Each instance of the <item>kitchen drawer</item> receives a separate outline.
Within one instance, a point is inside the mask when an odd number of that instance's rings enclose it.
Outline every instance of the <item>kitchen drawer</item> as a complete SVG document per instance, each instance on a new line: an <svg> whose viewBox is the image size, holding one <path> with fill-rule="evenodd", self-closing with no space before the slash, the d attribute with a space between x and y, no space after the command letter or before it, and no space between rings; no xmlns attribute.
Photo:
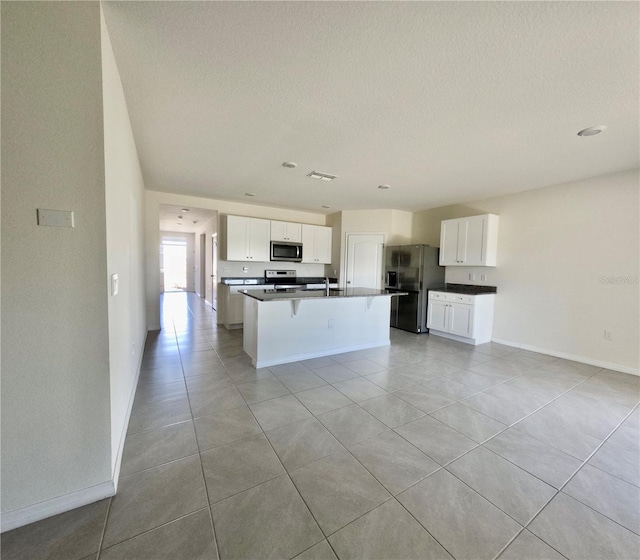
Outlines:
<svg viewBox="0 0 640 560"><path fill-rule="evenodd" d="M447 302L453 302L474 305L474 296L461 294L440 292L429 292L429 300L437 300Z"/></svg>

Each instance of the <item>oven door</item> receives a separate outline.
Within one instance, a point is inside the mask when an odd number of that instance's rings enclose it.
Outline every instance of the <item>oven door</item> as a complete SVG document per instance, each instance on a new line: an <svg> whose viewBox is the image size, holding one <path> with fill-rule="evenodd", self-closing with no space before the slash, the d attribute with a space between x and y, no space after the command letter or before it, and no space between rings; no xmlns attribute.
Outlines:
<svg viewBox="0 0 640 560"><path fill-rule="evenodd" d="M275 241L271 241L271 255L270 260L273 261L302 262L302 244L298 243Z"/></svg>

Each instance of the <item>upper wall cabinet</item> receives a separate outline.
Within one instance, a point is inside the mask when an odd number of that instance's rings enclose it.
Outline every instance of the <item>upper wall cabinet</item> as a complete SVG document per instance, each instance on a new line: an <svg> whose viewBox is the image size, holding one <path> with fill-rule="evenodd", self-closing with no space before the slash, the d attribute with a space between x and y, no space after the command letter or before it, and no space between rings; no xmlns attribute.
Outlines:
<svg viewBox="0 0 640 560"><path fill-rule="evenodd" d="M312 263L331 264L332 227L328 227L302 224L303 263Z"/></svg>
<svg viewBox="0 0 640 560"><path fill-rule="evenodd" d="M235 216L227 215L226 244L226 260L231 261L242 261L265 262L269 262L270 232L270 221L262 219Z"/></svg>
<svg viewBox="0 0 640 560"><path fill-rule="evenodd" d="M302 242L302 225L298 223L275 221L271 221L270 238L273 241Z"/></svg>
<svg viewBox="0 0 640 560"><path fill-rule="evenodd" d="M499 216L491 214L441 221L440 253L440 266L496 266L498 231Z"/></svg>

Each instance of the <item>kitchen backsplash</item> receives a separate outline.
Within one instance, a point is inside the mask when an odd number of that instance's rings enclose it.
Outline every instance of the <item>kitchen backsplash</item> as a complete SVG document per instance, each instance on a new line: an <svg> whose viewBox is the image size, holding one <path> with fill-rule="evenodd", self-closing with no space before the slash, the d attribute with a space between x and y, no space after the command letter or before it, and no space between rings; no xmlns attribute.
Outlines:
<svg viewBox="0 0 640 560"><path fill-rule="evenodd" d="M304 276L308 277L317 276L325 276L325 264L302 263L286 262L248 262L226 261L218 261L218 278L227 277L263 277L265 269L274 270L296 270L297 276Z"/></svg>
<svg viewBox="0 0 640 560"><path fill-rule="evenodd" d="M453 266L447 266L445 272L445 282L455 284L480 285L484 285L497 286L498 275L495 267L475 267Z"/></svg>

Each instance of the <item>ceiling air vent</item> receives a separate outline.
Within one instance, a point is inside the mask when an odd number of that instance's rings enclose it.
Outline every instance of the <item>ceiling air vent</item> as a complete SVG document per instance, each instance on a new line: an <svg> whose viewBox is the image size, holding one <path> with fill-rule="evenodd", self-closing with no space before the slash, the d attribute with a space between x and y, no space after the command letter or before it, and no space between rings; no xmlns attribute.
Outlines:
<svg viewBox="0 0 640 560"><path fill-rule="evenodd" d="M310 172L307 176L314 179L318 179L324 181L331 181L337 178L337 176L329 174L319 172L315 171Z"/></svg>

